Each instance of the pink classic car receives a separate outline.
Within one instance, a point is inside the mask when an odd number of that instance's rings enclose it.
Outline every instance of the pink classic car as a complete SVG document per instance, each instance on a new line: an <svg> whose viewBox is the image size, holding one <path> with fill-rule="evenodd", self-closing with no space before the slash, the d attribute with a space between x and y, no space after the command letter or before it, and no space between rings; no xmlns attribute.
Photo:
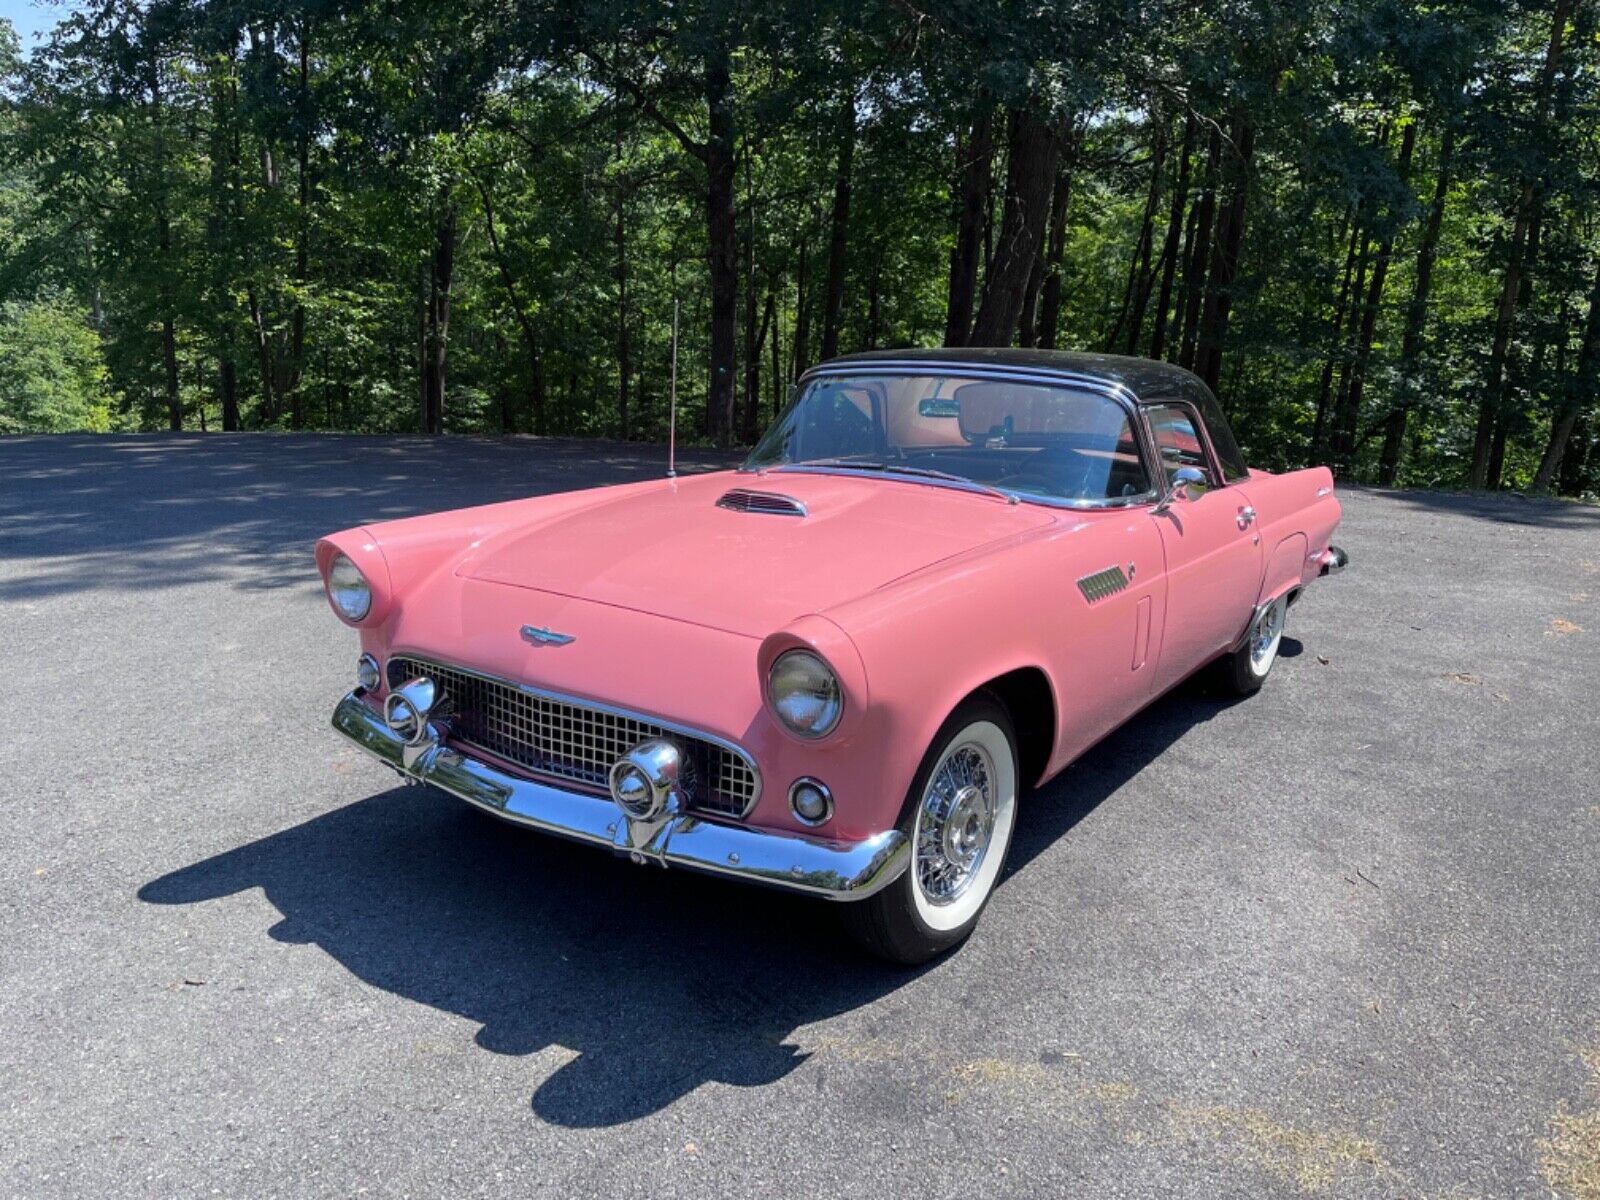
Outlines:
<svg viewBox="0 0 1600 1200"><path fill-rule="evenodd" d="M1236 694L1256 691L1273 667L1289 606L1312 580L1346 565L1331 539L1342 513L1326 468L1274 474L1248 468L1212 394L1189 372L1143 360L1046 352L953 350L852 355L809 371L790 405L738 471L661 479L400 520L335 533L316 546L332 609L361 635L356 688L336 706L334 728L396 770L523 826L612 848L638 863L691 868L840 901L849 926L877 953L900 962L925 961L971 932L1002 874L1021 798L1155 698L1204 667Z"/></svg>

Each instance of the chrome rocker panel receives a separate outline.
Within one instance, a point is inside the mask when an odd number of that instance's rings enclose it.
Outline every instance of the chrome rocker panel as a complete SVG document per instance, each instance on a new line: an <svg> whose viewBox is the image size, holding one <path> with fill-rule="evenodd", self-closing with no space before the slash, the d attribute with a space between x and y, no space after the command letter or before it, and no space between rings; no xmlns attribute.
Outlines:
<svg viewBox="0 0 1600 1200"><path fill-rule="evenodd" d="M332 716L333 728L410 781L426 783L511 822L551 834L610 847L637 862L686 868L840 901L865 899L886 887L901 875L909 863L909 843L902 832L891 829L854 844L722 824L687 813L648 823L631 820L611 801L512 776L432 739L415 748L402 741L357 691L344 696Z"/></svg>

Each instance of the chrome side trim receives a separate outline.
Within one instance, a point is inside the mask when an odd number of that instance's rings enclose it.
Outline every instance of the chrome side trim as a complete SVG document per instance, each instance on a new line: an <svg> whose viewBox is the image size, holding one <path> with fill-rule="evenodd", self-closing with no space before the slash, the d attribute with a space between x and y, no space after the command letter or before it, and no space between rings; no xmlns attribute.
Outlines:
<svg viewBox="0 0 1600 1200"><path fill-rule="evenodd" d="M1076 583L1087 601L1092 604L1126 589L1130 580L1120 566L1114 565L1105 569L1080 578Z"/></svg>
<svg viewBox="0 0 1600 1200"><path fill-rule="evenodd" d="M694 815L677 815L662 821L635 822L610 801L511 776L440 743L435 737L416 755L384 725L381 716L354 691L339 701L331 720L335 730L410 781L424 782L515 824L580 841L609 846L636 862L686 868L839 901L866 899L898 879L909 862L909 843L901 831L890 829L858 842L842 842L722 824Z"/></svg>

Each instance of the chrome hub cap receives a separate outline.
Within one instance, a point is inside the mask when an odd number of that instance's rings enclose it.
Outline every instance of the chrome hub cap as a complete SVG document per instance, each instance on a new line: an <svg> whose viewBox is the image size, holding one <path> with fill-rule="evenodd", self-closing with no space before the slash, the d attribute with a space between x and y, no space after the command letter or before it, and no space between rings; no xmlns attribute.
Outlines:
<svg viewBox="0 0 1600 1200"><path fill-rule="evenodd" d="M976 876L987 851L995 824L994 769L986 751L970 742L952 750L938 765L923 796L917 822L916 870L918 887L931 904L949 904L961 896Z"/></svg>
<svg viewBox="0 0 1600 1200"><path fill-rule="evenodd" d="M1251 635L1251 664L1259 671L1269 663L1275 655L1284 620L1284 604L1282 600L1272 603L1258 618Z"/></svg>

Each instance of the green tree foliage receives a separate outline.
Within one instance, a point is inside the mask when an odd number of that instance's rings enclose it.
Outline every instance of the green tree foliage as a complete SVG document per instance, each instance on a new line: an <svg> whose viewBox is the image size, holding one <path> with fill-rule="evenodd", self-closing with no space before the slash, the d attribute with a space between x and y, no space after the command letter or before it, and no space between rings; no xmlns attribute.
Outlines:
<svg viewBox="0 0 1600 1200"><path fill-rule="evenodd" d="M69 298L50 295L27 301L12 301L0 307L0 432L103 432L112 428L112 399L99 336L89 323L87 312Z"/></svg>
<svg viewBox="0 0 1600 1200"><path fill-rule="evenodd" d="M679 312L680 429L720 443L749 442L772 417L798 374L827 352L940 343L1072 347L1168 358L1213 383L1256 463L1276 468L1328 461L1343 477L1376 482L1600 492L1600 40L1594 0L1316 0L1298 5L918 0L916 4L477 0L441 5L423 0L83 0L28 58L0 22L0 429L155 428L512 432L659 439L667 428L674 306Z"/></svg>

